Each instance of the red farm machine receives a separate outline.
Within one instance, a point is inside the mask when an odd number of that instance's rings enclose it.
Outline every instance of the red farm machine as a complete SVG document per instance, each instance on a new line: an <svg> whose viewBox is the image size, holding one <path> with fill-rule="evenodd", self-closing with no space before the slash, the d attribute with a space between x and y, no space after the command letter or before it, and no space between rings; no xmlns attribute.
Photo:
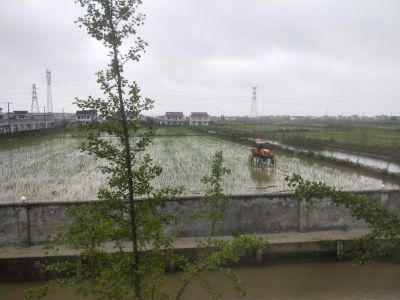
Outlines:
<svg viewBox="0 0 400 300"><path fill-rule="evenodd" d="M268 166L275 166L276 162L275 154L268 149L267 148L267 142L265 141L260 140L256 140L253 147L251 149L250 147L251 153L249 157L249 161L252 165L259 166L263 166L261 165Z"/></svg>

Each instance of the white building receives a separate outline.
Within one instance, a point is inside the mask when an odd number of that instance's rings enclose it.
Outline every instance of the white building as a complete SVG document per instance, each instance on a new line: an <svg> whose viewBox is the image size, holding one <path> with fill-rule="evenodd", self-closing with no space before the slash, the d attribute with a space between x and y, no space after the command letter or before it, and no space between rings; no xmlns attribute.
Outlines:
<svg viewBox="0 0 400 300"><path fill-rule="evenodd" d="M207 112L192 112L189 119L191 121L189 121L191 126L208 126L210 121L210 117Z"/></svg>
<svg viewBox="0 0 400 300"><path fill-rule="evenodd" d="M76 113L60 112L54 113L56 112L52 113L52 119L57 122L66 122L75 121L76 119Z"/></svg>
<svg viewBox="0 0 400 300"><path fill-rule="evenodd" d="M165 116L162 116L158 118L159 121L161 125L165 125L178 126L184 125L185 121L183 112L166 112Z"/></svg>
<svg viewBox="0 0 400 300"><path fill-rule="evenodd" d="M19 120L25 120L32 119L32 115L27 111L14 111L8 115L10 119Z"/></svg>
<svg viewBox="0 0 400 300"><path fill-rule="evenodd" d="M82 110L80 111L76 111L76 121L82 124L87 124L91 123L98 122L98 117L97 110Z"/></svg>
<svg viewBox="0 0 400 300"><path fill-rule="evenodd" d="M5 114L0 114L0 133L6 133L10 132L10 133L27 131L44 129L51 128L55 126L54 122L51 118L51 115L45 114L32 114L27 111L15 111Z"/></svg>

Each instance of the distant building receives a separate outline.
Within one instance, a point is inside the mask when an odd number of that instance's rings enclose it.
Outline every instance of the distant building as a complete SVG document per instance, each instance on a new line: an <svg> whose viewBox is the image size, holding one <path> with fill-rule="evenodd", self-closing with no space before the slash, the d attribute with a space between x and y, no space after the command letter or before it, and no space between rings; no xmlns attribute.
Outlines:
<svg viewBox="0 0 400 300"><path fill-rule="evenodd" d="M139 115L139 122L144 123L145 123L151 120L151 118L147 116L141 115Z"/></svg>
<svg viewBox="0 0 400 300"><path fill-rule="evenodd" d="M184 125L185 123L184 115L183 112L166 112L165 116L160 116L158 119L161 125L180 126Z"/></svg>
<svg viewBox="0 0 400 300"><path fill-rule="evenodd" d="M14 112L10 113L10 119L19 120L23 119L24 120L31 119L32 117L29 113L28 111L12 111Z"/></svg>
<svg viewBox="0 0 400 300"><path fill-rule="evenodd" d="M136 113L130 112L126 112L125 114L127 118L128 121L137 121L141 123L144 123L148 121L148 117L141 114L137 115ZM102 115L98 116L101 117L101 116Z"/></svg>
<svg viewBox="0 0 400 300"><path fill-rule="evenodd" d="M4 113L3 112L1 107L0 109L0 133L4 133L7 132L8 128L8 124L7 123L3 121L6 118Z"/></svg>
<svg viewBox="0 0 400 300"><path fill-rule="evenodd" d="M192 112L190 116L189 121L191 126L208 126L210 121L210 117L207 112Z"/></svg>
<svg viewBox="0 0 400 300"><path fill-rule="evenodd" d="M53 113L30 113L30 118L33 120L53 120Z"/></svg>
<svg viewBox="0 0 400 300"><path fill-rule="evenodd" d="M76 121L82 124L86 124L98 122L98 117L97 110L79 110L81 111L76 111Z"/></svg>
<svg viewBox="0 0 400 300"><path fill-rule="evenodd" d="M27 111L15 111L5 114L0 117L0 133L5 133L10 132L10 133L27 131L44 129L51 128L55 126L55 124L50 115L46 114L32 114Z"/></svg>
<svg viewBox="0 0 400 300"><path fill-rule="evenodd" d="M57 122L65 122L74 121L76 118L76 113L60 112L53 112L52 115L52 119Z"/></svg>
<svg viewBox="0 0 400 300"><path fill-rule="evenodd" d="M160 116L158 116L156 117L157 121L160 125L166 125L166 120L164 115Z"/></svg>

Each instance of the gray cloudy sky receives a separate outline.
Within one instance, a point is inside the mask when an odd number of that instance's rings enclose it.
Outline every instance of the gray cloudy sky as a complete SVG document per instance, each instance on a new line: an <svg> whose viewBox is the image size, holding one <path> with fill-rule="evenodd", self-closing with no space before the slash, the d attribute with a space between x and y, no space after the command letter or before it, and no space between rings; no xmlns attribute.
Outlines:
<svg viewBox="0 0 400 300"><path fill-rule="evenodd" d="M251 86L258 86L258 113L267 115L288 114L292 115L383 114L400 115L400 0L376 0L313 0L145 0L141 10L147 15L146 23L139 33L150 45L142 60L127 69L127 76L141 85L144 96L151 97L156 101L153 114L161 114L166 111L183 111L186 115L193 111L207 111L212 114L249 115L251 106ZM11 109L30 109L32 83L37 84L39 106L46 105L46 68L51 69L53 78L52 91L55 111L74 111L73 98L99 94L94 73L106 65L105 52L102 45L87 36L84 29L78 27L73 21L84 12L71 0L0 0L0 101L12 101ZM3 102L0 107L7 107Z"/></svg>

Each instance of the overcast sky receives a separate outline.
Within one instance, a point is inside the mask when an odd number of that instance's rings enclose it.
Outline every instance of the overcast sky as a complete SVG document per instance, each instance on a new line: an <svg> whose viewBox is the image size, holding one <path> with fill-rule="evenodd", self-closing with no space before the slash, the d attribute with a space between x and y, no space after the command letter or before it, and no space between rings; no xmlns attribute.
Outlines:
<svg viewBox="0 0 400 300"><path fill-rule="evenodd" d="M138 82L142 88L143 95L155 99L155 110L148 114L162 114L166 111L183 111L186 115L193 111L206 111L213 115L250 115L252 87L257 86L258 115L339 115L361 114L370 115L386 114L400 115L400 1L336 0L329 1L319 0L250 0L143 0L142 11L148 16L140 34L149 44L143 59L127 69L127 77ZM46 103L46 67L52 71L52 89L54 111L75 111L72 98L99 95L94 73L103 68L106 62L105 51L100 43L87 36L84 29L77 26L73 21L84 12L72 0L0 0L0 102L12 101L11 110L30 110L32 83L36 83L41 111ZM6 104L0 103L0 107L6 108Z"/></svg>

